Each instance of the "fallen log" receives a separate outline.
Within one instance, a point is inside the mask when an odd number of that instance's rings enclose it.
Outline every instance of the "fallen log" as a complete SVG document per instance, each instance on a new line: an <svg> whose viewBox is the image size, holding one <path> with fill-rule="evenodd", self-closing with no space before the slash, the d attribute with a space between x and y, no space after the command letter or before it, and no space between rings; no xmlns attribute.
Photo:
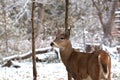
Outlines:
<svg viewBox="0 0 120 80"><path fill-rule="evenodd" d="M32 51L31 51L29 52L28 52L24 54L20 55L16 55L4 58L3 59L3 63L2 67L10 67L12 65L12 61L17 60L22 60L30 58L32 55ZM52 48L48 48L44 49L36 49L36 55L40 54L44 54L48 52L52 52L52 51L56 54L56 58L60 58L58 56L58 51ZM38 57L37 56L36 60L42 62L41 58L40 61ZM43 60L44 62L46 61L44 60Z"/></svg>

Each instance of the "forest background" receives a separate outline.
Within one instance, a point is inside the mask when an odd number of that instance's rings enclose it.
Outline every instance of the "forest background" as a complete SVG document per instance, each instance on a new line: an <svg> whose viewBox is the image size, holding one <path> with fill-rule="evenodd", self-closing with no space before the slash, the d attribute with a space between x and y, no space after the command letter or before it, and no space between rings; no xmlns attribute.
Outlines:
<svg viewBox="0 0 120 80"><path fill-rule="evenodd" d="M111 27L108 27L108 32L111 28L110 32L110 36L113 36L110 39L110 43L105 45L112 46L120 45L119 38L117 38L113 35L111 33L115 33L117 31L116 30L115 26L119 26L114 23L115 19L112 19L115 15L111 18L108 18L110 15L109 15L112 8L112 2L115 2L113 1L108 0L104 1L105 0L101 1L102 3L96 2L100 0L95 0L96 4L99 4L99 8L98 10L96 6L92 1L94 0L70 0L69 13L69 26L71 26L72 27L71 32L71 39L74 47L80 47L84 52L85 48L85 44L96 44L100 45L104 39L102 38L105 38L103 26L102 27L100 15L98 15L98 12L100 12L101 8L104 8L102 12L103 17L102 18L104 23L108 19L108 21L111 19L112 21ZM32 49L32 35L31 20L32 4L31 6L32 2L31 0L0 0L0 62L1 62L3 57L11 56L12 55L17 54L17 55L26 53ZM35 28L36 48L42 48L49 47L50 42L54 39L56 33L57 27L64 29L65 9L65 0L36 0L35 7ZM115 12L116 11L120 9L120 4L119 0L115 0L117 1L115 8ZM109 43L109 38L108 41Z"/></svg>

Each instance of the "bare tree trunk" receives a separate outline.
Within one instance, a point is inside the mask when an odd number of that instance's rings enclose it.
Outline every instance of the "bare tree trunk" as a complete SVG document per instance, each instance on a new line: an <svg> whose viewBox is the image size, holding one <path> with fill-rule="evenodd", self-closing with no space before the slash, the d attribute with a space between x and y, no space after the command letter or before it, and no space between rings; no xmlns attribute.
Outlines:
<svg viewBox="0 0 120 80"><path fill-rule="evenodd" d="M65 18L65 32L66 32L69 33L70 36L70 30L68 27L68 19L69 7L69 0L66 0L66 5ZM70 73L68 73L68 80L72 80L72 77ZM68 31L69 31L69 32L68 32Z"/></svg>
<svg viewBox="0 0 120 80"><path fill-rule="evenodd" d="M117 0L113 0L111 3L111 6L109 7L111 7L108 15L108 19L107 22L102 25L104 33L104 41L103 39L105 45L105 43L108 43L109 47L110 45L111 47L112 39L111 33L114 21L115 14L115 10L117 6ZM107 45L108 44L106 44L106 45Z"/></svg>
<svg viewBox="0 0 120 80"><path fill-rule="evenodd" d="M37 27L36 30L37 28L36 32L37 30L36 34L36 38L40 33L41 35L42 30L42 26L44 15L43 11L44 13L43 4L42 3L38 3L37 6L38 6L37 15L38 16L37 19Z"/></svg>
<svg viewBox="0 0 120 80"><path fill-rule="evenodd" d="M35 45L35 35L34 28L35 30L34 25L34 18L35 4L35 0L33 0L32 3L32 18L31 16L32 24L32 53L33 67L33 80L37 80L37 76L36 63L36 58Z"/></svg>
<svg viewBox="0 0 120 80"><path fill-rule="evenodd" d="M111 0L111 2L109 3L111 3L109 7L109 10L107 14L108 14L107 19L107 20L102 19L106 16L103 16L103 11L105 11L105 5L104 7L105 3L104 0L102 3L104 4L100 4L100 1L98 0L99 1L92 0L92 1L96 8L98 12L98 16L103 29L104 34L103 41L102 43L109 46L111 45L112 39L111 32L113 25L115 13L115 8L116 10L118 0Z"/></svg>
<svg viewBox="0 0 120 80"><path fill-rule="evenodd" d="M8 52L8 40L7 29L6 16L6 9L5 11L6 5L6 0L2 0L1 2L3 5L3 10L4 20L4 24L5 34L5 38L6 50L6 56Z"/></svg>
<svg viewBox="0 0 120 80"><path fill-rule="evenodd" d="M69 0L66 0L66 6L65 19L65 33L68 29L68 16L69 4Z"/></svg>

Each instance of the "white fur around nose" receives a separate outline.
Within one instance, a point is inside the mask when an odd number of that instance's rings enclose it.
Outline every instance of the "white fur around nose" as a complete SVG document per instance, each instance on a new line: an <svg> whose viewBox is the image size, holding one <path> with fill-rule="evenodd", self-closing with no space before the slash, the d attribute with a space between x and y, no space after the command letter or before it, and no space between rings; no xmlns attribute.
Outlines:
<svg viewBox="0 0 120 80"><path fill-rule="evenodd" d="M54 42L53 41L54 46L52 47L56 47L62 50L64 50L64 48L60 46Z"/></svg>

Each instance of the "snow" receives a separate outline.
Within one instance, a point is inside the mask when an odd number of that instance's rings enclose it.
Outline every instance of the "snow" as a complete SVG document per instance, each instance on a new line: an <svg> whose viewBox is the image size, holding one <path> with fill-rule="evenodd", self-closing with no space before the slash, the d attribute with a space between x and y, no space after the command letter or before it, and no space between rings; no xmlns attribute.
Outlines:
<svg viewBox="0 0 120 80"><path fill-rule="evenodd" d="M37 63L37 66L38 76L37 80L67 80L65 67L64 66L62 63L54 63L50 64L42 63ZM33 80L32 73L32 63L30 62L26 62L24 63L19 63L20 66L21 64L21 68L17 68L17 69L12 67L8 68L9 67L3 67L5 68L0 67L0 75L1 73L0 78L0 80Z"/></svg>
<svg viewBox="0 0 120 80"><path fill-rule="evenodd" d="M111 72L112 78L112 80L120 80L120 62L116 62L118 61L114 59L112 59L112 66L111 70L112 74Z"/></svg>
<svg viewBox="0 0 120 80"><path fill-rule="evenodd" d="M33 77L32 71L33 73L32 68L32 62L28 61L30 62L21 62L13 61L13 64L16 64L21 66L20 68L16 68L12 67L12 66L8 68L9 67L1 67L0 65L0 80L33 80L33 79L32 75ZM67 73L65 68L62 62L58 63L49 63L41 62L43 63L38 62L37 65L37 80L67 80ZM120 57L115 54L113 54L117 52L116 47L111 48L107 47L104 46L104 49L108 51L109 52L110 52L112 64L111 69L111 77L112 79L110 80L120 80L120 63L118 59L120 59L118 58ZM44 59L44 56L43 57Z"/></svg>

